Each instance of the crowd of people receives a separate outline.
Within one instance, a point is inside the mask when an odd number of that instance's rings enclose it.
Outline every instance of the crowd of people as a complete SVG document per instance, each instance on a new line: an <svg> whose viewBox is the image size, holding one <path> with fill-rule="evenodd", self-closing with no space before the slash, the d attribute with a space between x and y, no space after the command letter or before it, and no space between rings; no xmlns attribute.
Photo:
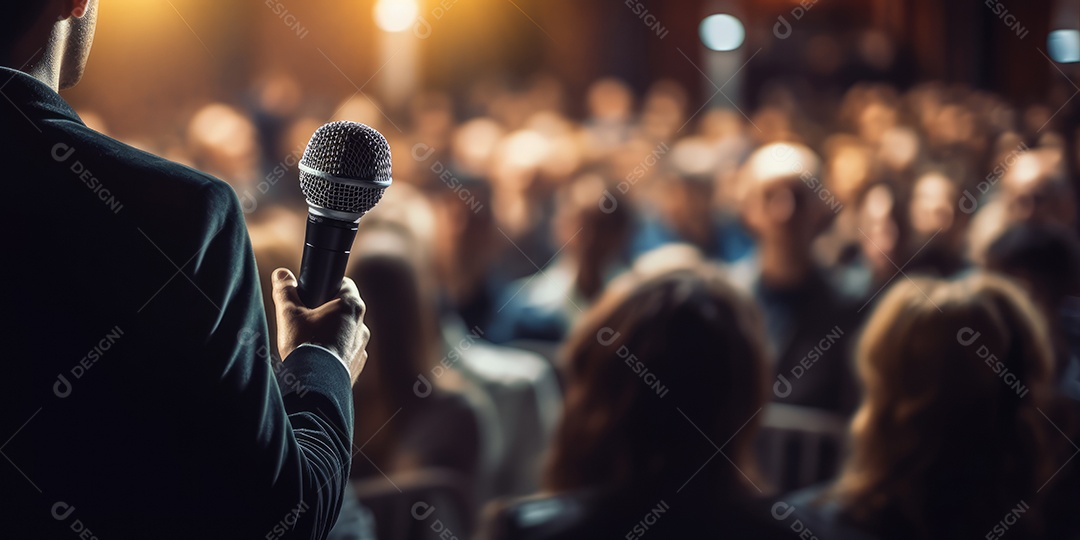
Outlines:
<svg viewBox="0 0 1080 540"><path fill-rule="evenodd" d="M304 110L295 82L268 79L245 107L211 104L195 113L182 143L158 151L231 182L244 206L268 304L271 270L299 266L305 208L292 176L309 134L324 121L344 119L370 124L388 136L393 154L394 183L378 207L362 219L349 272L367 303L370 361L354 389L356 416L351 494L334 535L362 538L547 538L732 536L845 538L1076 537L1078 417L1080 394L1080 245L1077 210L1078 137L1046 106L1017 107L990 93L930 82L902 91L884 84L857 84L830 106L832 122L821 123L790 89L773 88L755 110L697 106L676 82L658 81L641 97L615 78L595 82L579 106L553 78L539 77L519 87L483 82L455 99L438 92L420 93L403 114L388 117L374 99L359 93L325 115Z"/></svg>

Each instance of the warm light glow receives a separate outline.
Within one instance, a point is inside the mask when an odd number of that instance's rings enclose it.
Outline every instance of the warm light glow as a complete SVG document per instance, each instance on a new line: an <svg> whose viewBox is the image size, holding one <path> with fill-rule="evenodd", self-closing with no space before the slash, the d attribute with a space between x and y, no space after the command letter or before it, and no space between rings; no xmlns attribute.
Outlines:
<svg viewBox="0 0 1080 540"><path fill-rule="evenodd" d="M672 150L672 162L676 171L682 175L703 177L713 175L717 160L716 147L703 137L688 137L679 141Z"/></svg>
<svg viewBox="0 0 1080 540"><path fill-rule="evenodd" d="M507 136L503 142L503 150L507 164L519 169L528 169L539 166L549 155L551 148L550 141L538 132L530 130L520 130Z"/></svg>
<svg viewBox="0 0 1080 540"><path fill-rule="evenodd" d="M714 51L731 51L736 49L744 43L745 31L742 23L734 16L727 14L714 14L703 19L700 25L699 32L701 39L705 46Z"/></svg>
<svg viewBox="0 0 1080 540"><path fill-rule="evenodd" d="M781 142L766 145L757 150L748 160L749 172L756 181L764 183L798 177L804 173L817 176L820 164L816 155L803 145Z"/></svg>
<svg viewBox="0 0 1080 540"><path fill-rule="evenodd" d="M382 30L388 32L401 32L410 28L418 16L419 6L416 0L378 0L374 7L374 16L377 26Z"/></svg>
<svg viewBox="0 0 1080 540"><path fill-rule="evenodd" d="M1014 184L1019 185L1031 184L1038 180L1042 173L1043 168L1037 155L1030 153L1024 153L1018 157L1009 172L1012 180Z"/></svg>

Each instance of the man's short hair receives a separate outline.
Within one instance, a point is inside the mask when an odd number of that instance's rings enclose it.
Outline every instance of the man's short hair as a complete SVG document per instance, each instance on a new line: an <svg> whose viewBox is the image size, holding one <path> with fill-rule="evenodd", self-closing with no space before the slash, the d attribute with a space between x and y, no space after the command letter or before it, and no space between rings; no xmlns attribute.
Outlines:
<svg viewBox="0 0 1080 540"><path fill-rule="evenodd" d="M36 19L46 4L48 0L0 0L0 24L0 53L8 53L17 40L25 33L28 28Z"/></svg>

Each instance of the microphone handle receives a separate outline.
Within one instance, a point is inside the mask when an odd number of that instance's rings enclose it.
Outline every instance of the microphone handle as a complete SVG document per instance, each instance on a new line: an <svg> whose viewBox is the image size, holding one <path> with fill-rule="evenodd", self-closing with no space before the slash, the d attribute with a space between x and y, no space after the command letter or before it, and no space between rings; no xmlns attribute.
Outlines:
<svg viewBox="0 0 1080 540"><path fill-rule="evenodd" d="M304 249L298 281L298 291L300 298L307 307L315 308L334 298L340 289L358 226L357 222L348 222L318 216L309 212L307 222Z"/></svg>

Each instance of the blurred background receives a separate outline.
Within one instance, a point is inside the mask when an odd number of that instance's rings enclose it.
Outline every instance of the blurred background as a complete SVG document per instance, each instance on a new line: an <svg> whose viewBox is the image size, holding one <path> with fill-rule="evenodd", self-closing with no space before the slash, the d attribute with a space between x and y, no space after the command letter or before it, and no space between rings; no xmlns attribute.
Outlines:
<svg viewBox="0 0 1080 540"><path fill-rule="evenodd" d="M476 105L484 90L517 93L539 86L559 95L558 110L576 120L588 115L584 98L593 81L606 76L619 78L639 98L658 80L671 80L685 91L687 115L703 104L732 107L707 79L722 86L745 61L753 57L723 92L748 113L768 99L768 91L782 85L802 100L838 100L856 81L882 81L904 88L921 81L936 80L994 92L1019 107L1038 102L1056 109L1076 90L1059 71L1075 75L1075 63L1054 65L1049 58L1057 51L1061 62L1070 60L1078 16L1075 1L1008 2L908 0L903 2L778 0L657 2L488 0L313 0L309 2L176 0L157 2L115 0L104 3L91 67L83 83L67 97L84 110L95 112L117 136L165 145L182 143L187 123L204 104L220 101L249 112L271 105L292 116L326 117L359 88L403 129L413 128L408 108L423 91L445 92L460 119L483 112ZM715 12L731 14L742 38L716 26L724 52L709 51L702 39L701 21ZM1047 45L1049 34L1061 29L1060 52ZM831 109L815 115L828 120Z"/></svg>
<svg viewBox="0 0 1080 540"><path fill-rule="evenodd" d="M475 528L483 504L552 485L542 476L570 382L563 347L618 273L694 260L718 262L763 312L770 366L768 402L754 446L766 485L780 493L836 478L849 421L860 400L853 364L855 337L885 288L916 273L950 279L983 266L1014 274L1045 314L1065 393L1078 400L1077 294L1075 256L1080 130L1080 0L246 0L102 0L93 54L83 83L64 94L90 126L123 141L213 174L233 185L245 211L264 284L277 265L298 269L306 209L297 184L297 165L310 135L324 122L351 119L380 129L393 149L394 184L378 207L363 219L350 272L368 303L371 361L357 386L356 509L342 528L393 538L438 535L433 519L416 515L416 501L440 507L440 524L462 536ZM664 379L635 368L635 376L665 397Z"/></svg>

